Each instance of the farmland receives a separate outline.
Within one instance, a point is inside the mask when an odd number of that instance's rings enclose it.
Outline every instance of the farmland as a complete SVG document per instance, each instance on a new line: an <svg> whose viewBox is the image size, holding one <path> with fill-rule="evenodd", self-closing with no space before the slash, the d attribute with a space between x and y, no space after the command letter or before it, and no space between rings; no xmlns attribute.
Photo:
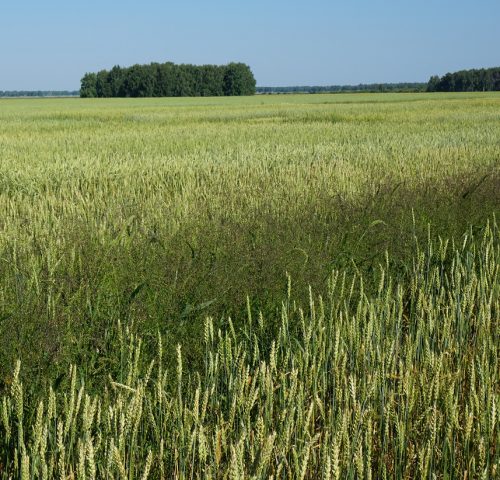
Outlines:
<svg viewBox="0 0 500 480"><path fill-rule="evenodd" d="M500 142L500 93L395 94L294 95L217 98L0 100L0 478L376 478L493 478L500 473L500 290L499 286Z"/></svg>

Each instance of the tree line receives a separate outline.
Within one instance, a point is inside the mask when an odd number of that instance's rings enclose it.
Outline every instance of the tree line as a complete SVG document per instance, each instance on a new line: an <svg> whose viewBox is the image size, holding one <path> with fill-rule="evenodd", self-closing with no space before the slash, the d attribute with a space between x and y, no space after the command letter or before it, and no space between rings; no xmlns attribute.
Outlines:
<svg viewBox="0 0 500 480"><path fill-rule="evenodd" d="M54 91L44 91L40 90L34 91L18 90L13 91L0 91L0 97L71 97L79 95L79 91L67 91L65 90L61 91L60 90Z"/></svg>
<svg viewBox="0 0 500 480"><path fill-rule="evenodd" d="M416 92L425 91L427 83L413 82L403 82L399 83L378 83L351 85L310 86L296 86L274 87L256 87L256 93L264 94L287 93L330 93L353 92Z"/></svg>
<svg viewBox="0 0 500 480"><path fill-rule="evenodd" d="M256 81L249 66L242 63L231 63L222 66L214 65L207 65L175 64L171 62L164 63L153 63L146 65L135 65L125 68L115 65L110 71L102 70L96 73L86 73L81 80L80 96L84 98L101 97L172 97L195 96L226 96L255 95Z"/></svg>
<svg viewBox="0 0 500 480"><path fill-rule="evenodd" d="M500 67L494 67L496 68L463 70L452 73L446 73L443 77L435 76L431 77L427 85L427 91L432 92L456 92L479 91L500 91Z"/></svg>

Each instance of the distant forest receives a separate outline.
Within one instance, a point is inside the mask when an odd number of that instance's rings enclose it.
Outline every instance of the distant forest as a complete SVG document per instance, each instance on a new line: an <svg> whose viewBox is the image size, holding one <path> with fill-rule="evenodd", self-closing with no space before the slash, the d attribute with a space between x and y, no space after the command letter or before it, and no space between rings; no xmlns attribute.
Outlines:
<svg viewBox="0 0 500 480"><path fill-rule="evenodd" d="M411 82L404 83L378 83L370 84L348 85L314 86L296 86L274 87L256 87L256 93L263 94L294 93L331 93L354 92L418 92L426 90L427 83Z"/></svg>
<svg viewBox="0 0 500 480"><path fill-rule="evenodd" d="M91 97L145 97L250 95L256 94L317 93L369 92L453 92L490 91L500 91L500 67L481 69L463 70L439 76L432 76L428 82L377 83L352 85L310 86L257 87L253 74L247 65L240 63L232 63L223 66L209 65L198 66L185 64L178 65L169 62L165 63L152 63L148 65L136 65L126 68L115 66L109 71L105 70L95 73L88 73L81 79L81 91L0 91L0 97L68 97L72 96Z"/></svg>
<svg viewBox="0 0 500 480"><path fill-rule="evenodd" d="M255 93L256 82L253 73L248 65L241 63L232 63L223 66L213 65L205 65L199 66L187 64L176 65L170 62L165 63L152 63L148 65L136 65L125 68L117 66L108 71L102 70L96 73L86 73L81 81L80 97L84 98L101 97L173 97L196 96L230 96L251 95Z"/></svg>
<svg viewBox="0 0 500 480"><path fill-rule="evenodd" d="M463 70L452 73L448 73L441 77L437 76L432 76L427 85L427 91L432 92L460 92L483 91L500 91L500 67L494 67L496 68Z"/></svg>
<svg viewBox="0 0 500 480"><path fill-rule="evenodd" d="M71 97L79 95L79 91L44 91L40 90L36 91L19 91L0 91L0 97Z"/></svg>

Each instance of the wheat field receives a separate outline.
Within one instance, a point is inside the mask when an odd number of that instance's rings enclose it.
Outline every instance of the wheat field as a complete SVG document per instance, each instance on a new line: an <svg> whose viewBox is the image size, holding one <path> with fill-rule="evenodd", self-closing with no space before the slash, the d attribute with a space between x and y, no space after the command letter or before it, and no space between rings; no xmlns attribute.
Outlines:
<svg viewBox="0 0 500 480"><path fill-rule="evenodd" d="M0 100L0 479L264 478L339 479L424 478L490 479L500 477L500 267L500 95L496 93L465 94L367 94L258 96L245 98Z"/></svg>

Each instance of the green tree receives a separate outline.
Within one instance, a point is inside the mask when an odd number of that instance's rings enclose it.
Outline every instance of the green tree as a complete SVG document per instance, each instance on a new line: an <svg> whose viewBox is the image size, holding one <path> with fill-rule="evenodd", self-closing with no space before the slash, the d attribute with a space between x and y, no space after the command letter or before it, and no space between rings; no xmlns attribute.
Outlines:
<svg viewBox="0 0 500 480"><path fill-rule="evenodd" d="M172 62L167 62L162 64L156 64L156 80L155 85L154 96L161 97L169 97L174 96L174 90L176 75L175 71L176 67Z"/></svg>
<svg viewBox="0 0 500 480"><path fill-rule="evenodd" d="M126 70L123 81L123 92L125 97L152 97L155 89L155 69L149 66L134 65Z"/></svg>
<svg viewBox="0 0 500 480"><path fill-rule="evenodd" d="M256 84L255 79L249 67L242 63L232 63L226 66L207 65L199 66L184 64L178 65L169 62L161 64L153 62L149 65L134 65L128 68L122 68L116 65L109 72L105 70L100 71L96 74L86 74L82 81L81 96L114 97L120 96L125 97L201 96L240 95L251 95L255 94Z"/></svg>
<svg viewBox="0 0 500 480"><path fill-rule="evenodd" d="M119 66L114 66L110 71L107 78L107 81L109 85L109 90L110 96L114 97L118 97L123 96L123 91L122 87L123 83L124 75L123 69Z"/></svg>
<svg viewBox="0 0 500 480"><path fill-rule="evenodd" d="M256 81L250 69L246 64L240 63L230 63L225 67L224 84L224 94L228 96L243 95L251 95L255 94Z"/></svg>
<svg viewBox="0 0 500 480"><path fill-rule="evenodd" d="M96 87L97 97L111 97L112 93L111 86L108 80L109 72L105 70L102 70L97 73Z"/></svg>
<svg viewBox="0 0 500 480"><path fill-rule="evenodd" d="M203 68L203 80L204 89L202 95L207 96L224 96L224 80L225 68L220 66L212 65L205 65Z"/></svg>
<svg viewBox="0 0 500 480"><path fill-rule="evenodd" d="M194 84L195 80L193 74L192 65L181 64L183 65L177 65L175 71L176 74L174 88L174 96L180 96L178 97L189 96L194 96L195 86Z"/></svg>
<svg viewBox="0 0 500 480"><path fill-rule="evenodd" d="M92 98L97 97L96 85L97 77L95 73L87 73L81 78L80 98Z"/></svg>
<svg viewBox="0 0 500 480"><path fill-rule="evenodd" d="M427 91L429 92L433 92L437 91L437 88L439 84L440 80L439 76L433 75L435 76L431 76L428 82L427 87Z"/></svg>

